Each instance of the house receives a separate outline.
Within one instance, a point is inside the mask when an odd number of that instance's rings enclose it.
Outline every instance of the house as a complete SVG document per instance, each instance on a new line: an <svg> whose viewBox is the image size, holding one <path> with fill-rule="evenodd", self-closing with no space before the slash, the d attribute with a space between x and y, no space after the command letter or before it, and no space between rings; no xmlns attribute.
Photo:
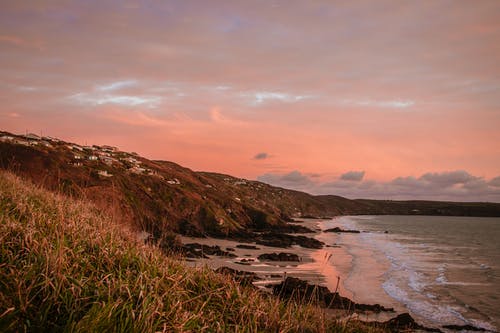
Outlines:
<svg viewBox="0 0 500 333"><path fill-rule="evenodd" d="M181 184L179 180L177 178L173 178L175 179L169 180L167 182L168 184L175 185L179 185Z"/></svg>
<svg viewBox="0 0 500 333"><path fill-rule="evenodd" d="M95 155L92 155L88 156L88 159L92 161L94 161L98 160L98 157Z"/></svg>
<svg viewBox="0 0 500 333"><path fill-rule="evenodd" d="M11 141L15 139L11 136L3 135L5 136L0 137L0 141L4 142L9 141Z"/></svg>
<svg viewBox="0 0 500 333"><path fill-rule="evenodd" d="M31 144L28 141L20 139L16 139L15 138L14 143L26 146L28 146Z"/></svg>
<svg viewBox="0 0 500 333"><path fill-rule="evenodd" d="M136 174L141 174L145 172L146 170L145 168L137 167L139 166L135 166L133 167L128 169L128 171L129 171Z"/></svg>
<svg viewBox="0 0 500 333"><path fill-rule="evenodd" d="M83 165L81 162L72 162L71 164L76 167L79 167Z"/></svg>
<svg viewBox="0 0 500 333"><path fill-rule="evenodd" d="M134 158L130 157L125 157L127 158L121 158L121 160L132 164L140 164L141 162Z"/></svg>
<svg viewBox="0 0 500 333"><path fill-rule="evenodd" d="M79 160L82 159L82 156L78 154L74 154L74 156L73 156L75 160Z"/></svg>
<svg viewBox="0 0 500 333"><path fill-rule="evenodd" d="M51 148L53 147L52 144L51 145L48 141L42 140L41 143L43 145L46 147Z"/></svg>
<svg viewBox="0 0 500 333"><path fill-rule="evenodd" d="M99 176L108 177L112 177L113 175L109 173L105 170L98 170L98 174Z"/></svg>
<svg viewBox="0 0 500 333"><path fill-rule="evenodd" d="M116 159L106 156L100 156L99 159L103 162L108 165L112 165L115 161L116 163Z"/></svg>
<svg viewBox="0 0 500 333"><path fill-rule="evenodd" d="M41 137L35 134L31 133L24 135L25 138L31 140L40 140L41 138Z"/></svg>
<svg viewBox="0 0 500 333"><path fill-rule="evenodd" d="M60 142L60 140L56 138L48 136L43 138L46 140L48 140L54 142Z"/></svg>
<svg viewBox="0 0 500 333"><path fill-rule="evenodd" d="M101 146L101 148L103 151L110 152L114 152L118 151L118 148L116 147L106 145L102 145L104 146Z"/></svg>

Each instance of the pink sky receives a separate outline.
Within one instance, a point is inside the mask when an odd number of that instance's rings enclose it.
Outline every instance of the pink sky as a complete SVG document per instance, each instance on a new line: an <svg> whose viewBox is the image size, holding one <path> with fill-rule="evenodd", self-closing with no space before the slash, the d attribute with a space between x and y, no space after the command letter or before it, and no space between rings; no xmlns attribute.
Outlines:
<svg viewBox="0 0 500 333"><path fill-rule="evenodd" d="M116 145L127 151L135 151L149 158L170 160L196 170L215 171L316 193L329 193L357 197L500 201L500 34L500 1L413 1L262 1L84 1L73 3L62 1L3 1L0 5L0 130L43 133L79 143Z"/></svg>

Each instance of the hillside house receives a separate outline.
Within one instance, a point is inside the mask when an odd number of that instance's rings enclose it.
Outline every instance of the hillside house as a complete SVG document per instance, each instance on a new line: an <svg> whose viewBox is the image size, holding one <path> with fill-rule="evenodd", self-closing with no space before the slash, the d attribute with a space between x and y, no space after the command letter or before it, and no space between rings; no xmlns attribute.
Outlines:
<svg viewBox="0 0 500 333"><path fill-rule="evenodd" d="M56 138L48 136L47 137L43 137L43 139L54 142L60 142L60 140Z"/></svg>
<svg viewBox="0 0 500 333"><path fill-rule="evenodd" d="M0 136L0 141L5 142L14 140L14 137L5 135L1 137Z"/></svg>
<svg viewBox="0 0 500 333"><path fill-rule="evenodd" d="M141 167L135 166L133 167L128 169L128 171L129 171L136 174L141 174L145 172L146 170L146 169Z"/></svg>
<svg viewBox="0 0 500 333"><path fill-rule="evenodd" d="M179 180L177 178L173 178L175 179L169 180L167 182L168 184L175 185L179 185L181 184Z"/></svg>
<svg viewBox="0 0 500 333"><path fill-rule="evenodd" d="M105 151L106 152L110 152L110 153L118 151L118 148L113 146L103 145L102 147L101 145L101 150Z"/></svg>
<svg viewBox="0 0 500 333"><path fill-rule="evenodd" d="M73 158L76 160L81 160L82 158L82 156L78 154L74 154Z"/></svg>
<svg viewBox="0 0 500 333"><path fill-rule="evenodd" d="M94 155L89 155L88 158L88 160L94 161L98 160L98 156Z"/></svg>
<svg viewBox="0 0 500 333"><path fill-rule="evenodd" d="M28 146L30 146L30 143L28 141L20 139L16 139L15 138L14 143L21 145Z"/></svg>
<svg viewBox="0 0 500 333"><path fill-rule="evenodd" d="M108 165L112 165L115 162L117 162L117 160L113 158L106 156L101 156L99 157L101 161Z"/></svg>
<svg viewBox="0 0 500 333"><path fill-rule="evenodd" d="M37 135L32 133L28 133L28 134L22 136L25 138L29 140L41 140L41 137Z"/></svg>
<svg viewBox="0 0 500 333"><path fill-rule="evenodd" d="M107 170L98 170L98 175L104 177L110 177L114 176L112 174L107 172Z"/></svg>

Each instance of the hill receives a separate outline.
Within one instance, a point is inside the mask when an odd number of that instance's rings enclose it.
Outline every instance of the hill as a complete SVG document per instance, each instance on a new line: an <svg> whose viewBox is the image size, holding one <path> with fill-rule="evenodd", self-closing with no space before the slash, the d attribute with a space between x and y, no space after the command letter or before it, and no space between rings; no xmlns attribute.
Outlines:
<svg viewBox="0 0 500 333"><path fill-rule="evenodd" d="M285 302L247 286L240 285L228 275L219 274L207 268L188 268L179 261L166 256L158 248L145 245L108 212L103 212L90 202L73 199L46 191L4 171L0 171L0 332L196 332L200 331L277 332L335 332L378 331L358 323L339 324L327 318L322 310L311 306L298 305L294 302Z"/></svg>
<svg viewBox="0 0 500 333"><path fill-rule="evenodd" d="M205 236L243 238L252 236L256 232L268 231L289 233L307 231L297 225L286 223L296 217L314 217L357 214L396 214L500 216L500 204L488 203L462 203L415 201L352 200L336 196L315 196L305 193L271 186L267 184L215 173L195 172L172 162L149 160L134 153L124 152L115 147L105 146L83 146L48 137L43 138L32 134L22 136L0 131L0 168L9 170L49 190L75 197L83 197L139 230L145 231L157 240L168 237L173 233L195 236Z"/></svg>

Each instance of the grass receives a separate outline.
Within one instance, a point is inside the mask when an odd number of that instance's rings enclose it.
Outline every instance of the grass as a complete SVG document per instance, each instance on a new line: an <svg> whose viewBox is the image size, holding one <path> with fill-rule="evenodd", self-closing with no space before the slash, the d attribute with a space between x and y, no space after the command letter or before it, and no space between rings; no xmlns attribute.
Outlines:
<svg viewBox="0 0 500 333"><path fill-rule="evenodd" d="M0 331L5 332L208 332L346 332L366 331L362 324L340 324L331 320L318 308L287 303L253 289L241 286L227 276L218 274L207 268L188 268L179 260L166 256L157 248L139 243L132 232L87 202L72 199L40 189L7 172L0 172Z"/></svg>

